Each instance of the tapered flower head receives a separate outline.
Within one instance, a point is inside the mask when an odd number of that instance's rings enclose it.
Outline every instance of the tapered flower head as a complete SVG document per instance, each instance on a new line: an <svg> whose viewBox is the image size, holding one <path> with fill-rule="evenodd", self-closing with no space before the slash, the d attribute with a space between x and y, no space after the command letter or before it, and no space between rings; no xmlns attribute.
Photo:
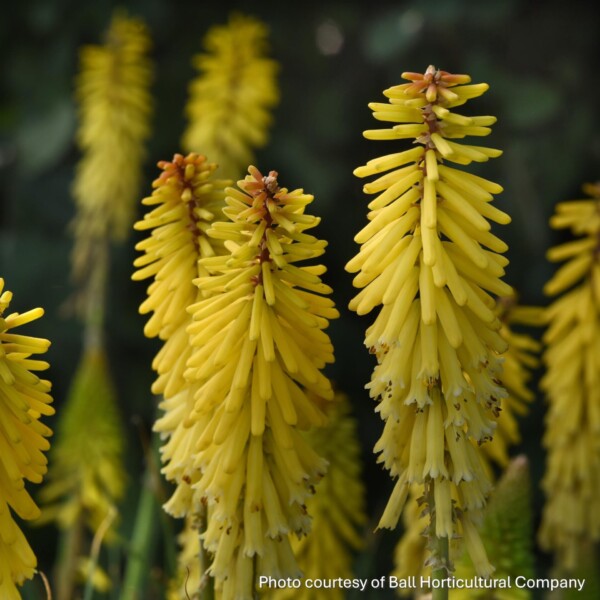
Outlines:
<svg viewBox="0 0 600 600"><path fill-rule="evenodd" d="M194 407L184 425L198 427L199 436L189 448L188 462L196 468L189 481L208 507L208 525L202 541L214 558L210 571L225 598L252 598L253 573L286 576L299 574L288 540L288 533L305 534L311 525L304 505L327 466L298 431L327 423L321 400L333 400L331 385L319 370L334 360L332 344L324 331L330 319L338 316L332 301L322 296L332 291L320 279L324 266L298 266L294 263L321 256L326 244L306 232L320 220L303 212L313 198L301 190L289 191L279 186L276 172L264 175L252 166L246 179L238 183L238 189L229 188L225 212L230 222L217 222L207 231L210 237L223 240L229 255L202 258L199 263L209 273L194 280L205 297L189 308L194 322L187 328L194 350L185 377L195 385Z"/></svg>
<svg viewBox="0 0 600 600"><path fill-rule="evenodd" d="M49 394L51 386L48 381L39 378L36 372L46 370L49 366L47 362L35 359L32 355L45 353L51 343L47 340L13 332L19 327L35 320L44 315L41 308L31 310L21 314L15 313L5 314L12 298L12 293L4 289L4 280L0 278L0 597L10 600L20 600L20 595L16 587L33 576L36 565L36 558L21 530L13 518L13 513L22 519L29 520L38 518L40 511L25 488L25 482L40 483L46 471L47 460L43 453L49 449L48 437L53 433L41 421L42 416L51 416L55 412L50 405L52 400Z"/></svg>
<svg viewBox="0 0 600 600"><path fill-rule="evenodd" d="M499 380L505 343L499 332L501 324L494 311L495 299L489 294L508 295L512 289L500 279L508 262L501 255L508 247L490 231L490 220L504 224L511 219L491 204L492 195L502 191L501 186L448 165L485 161L502 153L498 150L456 143L455 139L489 134L495 117L466 117L451 110L488 90L486 84L468 85L468 76L450 74L430 67L424 75L405 73L410 82L384 91L390 103L370 103L376 119L393 123L392 128L366 131L366 138L378 140L414 139L415 148L375 159L355 171L356 176L380 175L363 189L367 194L378 194L370 203L369 224L354 237L361 246L359 254L347 264L347 271L358 272L353 284L364 289L350 302L350 308L363 315L382 305L374 324L367 330L365 343L378 360L369 387L372 398L379 399L378 411L386 422L383 434L375 449L397 482L379 526L394 527L399 519L411 484L424 483L429 504L435 501L435 511L429 513L437 538L462 535L481 575L491 571L471 518L483 507L491 484L485 473L477 445L493 438L501 399L507 395Z"/></svg>
<svg viewBox="0 0 600 600"><path fill-rule="evenodd" d="M540 384L549 402L544 443L548 451L548 464L542 484L547 496L539 537L542 548L555 552L558 566L572 571L585 554L588 545L600 540L600 373L600 184L583 186L590 198L559 203L549 224L556 229L569 229L580 238L552 248L547 254L551 261L566 261L543 289L549 295L561 295L547 310L548 328L543 339L546 348L543 357L547 371Z"/></svg>
<svg viewBox="0 0 600 600"><path fill-rule="evenodd" d="M228 24L224 26L213 26L204 39L205 53L195 57L194 65L201 72L191 85L187 113L189 122L183 138L183 145L186 150L206 154L219 165L219 172L225 176L236 179L243 174L248 164L252 163L254 150L263 146L267 140L267 131L271 121L270 109L278 102L279 94L276 82L277 63L266 56L268 48L267 26L253 18L237 14L232 16Z"/></svg>
<svg viewBox="0 0 600 600"><path fill-rule="evenodd" d="M77 279L85 278L90 258L95 250L94 242L100 239L124 239L131 226L145 151L144 143L149 134L151 65L148 59L149 39L145 27L141 21L117 13L112 20L103 45L85 46L80 53L81 67L76 83L80 122L78 144L83 154L77 169L73 192L77 206L77 213L74 224L75 244L72 255L73 276Z"/></svg>
<svg viewBox="0 0 600 600"><path fill-rule="evenodd" d="M137 244L136 249L144 253L134 263L137 269L132 278L136 280L152 278L147 298L140 307L141 314L152 313L143 331L149 337L158 337L165 342L153 361L153 368L159 375L152 388L153 392L165 396L160 406L165 414L154 424L165 440L161 453L166 464L163 471L168 479L177 483L177 489L169 504L169 511L181 517L191 508L192 493L188 483L193 469L189 460L189 452L200 432L197 427L183 426L194 405L194 391L184 373L192 351L187 330L192 318L186 310L203 296L193 282L196 277L209 273L199 262L200 258L213 257L226 251L222 242L208 237L207 232L211 223L221 215L224 204L224 189L230 182L214 178L216 165L207 161L204 156L195 154L184 156L176 154L172 161L159 162L162 173L153 183L154 193L141 202L152 209L134 226L137 230L150 232L149 236Z"/></svg>
<svg viewBox="0 0 600 600"><path fill-rule="evenodd" d="M108 369L107 358L100 348L86 348L77 370L57 430L57 441L51 453L49 480L39 496L44 503L43 520L56 520L63 529L70 529L79 518L87 522L94 533L123 496L125 477L123 459L124 442L114 386Z"/></svg>

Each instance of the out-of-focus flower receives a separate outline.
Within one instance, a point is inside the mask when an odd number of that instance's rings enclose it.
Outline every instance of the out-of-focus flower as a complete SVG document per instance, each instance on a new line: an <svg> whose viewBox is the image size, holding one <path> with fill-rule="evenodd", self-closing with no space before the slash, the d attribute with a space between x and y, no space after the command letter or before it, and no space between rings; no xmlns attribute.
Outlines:
<svg viewBox="0 0 600 600"><path fill-rule="evenodd" d="M336 403L330 412L330 421L327 426L307 432L307 440L316 452L328 461L329 465L325 476L317 486L315 495L309 498L306 504L307 510L312 519L312 528L309 534L301 538L292 537L292 548L304 578L327 580L353 577L352 562L352 551L362 547L363 542L359 529L366 522L365 507L365 492L361 477L360 446L358 442L355 419L351 416L349 400L344 394L336 393ZM303 587L296 589L290 587L277 590L273 596L278 600L288 599L303 600L322 597L323 590ZM345 591L341 588L328 590L327 595L334 600L343 600Z"/></svg>
<svg viewBox="0 0 600 600"><path fill-rule="evenodd" d="M84 583L91 580L94 589L101 593L107 593L112 587L112 583L113 583L108 575L98 564L94 564L90 558L81 556L77 563L77 575L80 583Z"/></svg>
<svg viewBox="0 0 600 600"><path fill-rule="evenodd" d="M376 119L395 123L391 128L364 132L366 138L378 140L414 139L417 147L370 161L354 173L360 177L389 172L364 186L365 193L378 194L370 203L369 224L354 237L362 248L346 269L357 273L353 285L364 288L349 305L361 315L382 304L375 322L367 331L365 343L378 360L369 387L371 396L380 400L377 410L385 421L384 433L376 446L381 460L397 482L378 526L393 528L397 525L412 484L424 484L431 536L440 539L461 535L480 576L488 576L492 571L474 524L491 488L478 445L493 438L501 401L507 394L499 380L503 369L501 355L508 347L499 332L501 324L496 315L494 295L509 295L513 290L500 279L508 261L501 255L508 247L490 232L489 220L505 225L511 218L491 204L492 195L502 191L501 186L443 163L450 162L466 165L501 155L501 151L452 141L469 135L486 136L496 119L490 116L466 117L450 110L487 91L487 84L468 85L470 78L429 67L425 74L405 73L404 77L412 82L385 90L390 104L370 103ZM440 558L431 556L432 566Z"/></svg>
<svg viewBox="0 0 600 600"><path fill-rule="evenodd" d="M44 503L42 522L56 520L61 528L70 529L79 521L87 522L92 531L96 532L101 524L123 495L125 479L123 460L124 441L113 383L108 368L107 359L102 348L88 347L84 352L76 373L57 427L57 440L51 451L48 482L41 491L39 498Z"/></svg>
<svg viewBox="0 0 600 600"><path fill-rule="evenodd" d="M0 278L0 597L7 600L20 600L20 595L16 586L33 576L37 563L36 558L23 533L13 518L13 512L21 519L30 520L39 518L40 511L25 488L25 481L40 483L46 471L47 460L44 454L50 445L47 439L53 432L41 422L41 417L53 414L50 382L39 378L35 372L45 370L49 367L48 363L31 357L46 352L50 344L48 340L15 333L15 329L36 320L44 314L40 307L21 314L15 312L4 316L12 298L12 293L4 289L4 280Z"/></svg>
<svg viewBox="0 0 600 600"><path fill-rule="evenodd" d="M150 41L145 27L141 21L117 13L112 20L103 45L84 46L80 54L80 70L76 83L76 91L79 107L80 125L77 137L82 156L77 168L73 189L77 210L74 226L75 244L72 253L72 270L75 281L85 280L98 240L114 239L121 240L128 234L133 220L144 154L144 143L149 134L151 65L147 57Z"/></svg>
<svg viewBox="0 0 600 600"><path fill-rule="evenodd" d="M326 462L316 454L299 431L325 425L327 418L321 403L335 396L321 369L333 360L333 347L324 330L338 314L331 300L323 296L332 290L320 281L324 266L295 266L299 262L323 255L326 243L305 232L319 224L319 219L303 212L313 198L299 190L280 188L275 171L265 176L252 166L247 177L238 183L239 189L228 188L225 212L230 222L215 222L207 233L214 239L222 239L230 255L200 258L200 265L209 272L194 281L206 296L190 308L194 322L187 328L194 349L185 376L196 384L193 409L185 425L199 427L200 434L189 448L187 460L195 469L190 478L191 485L208 505L207 528L203 535L203 545L214 557L209 571L223 598L253 598L255 578L264 575L283 577L300 575L287 536L291 533L302 535L309 531L310 523L305 504L326 469Z"/></svg>
<svg viewBox="0 0 600 600"><path fill-rule="evenodd" d="M195 57L194 64L200 73L190 86L190 97L186 110L189 120L183 139L183 148L189 152L199 152L209 157L219 165L219 173L223 176L237 180L254 160L253 150L264 146L267 141L267 131L272 119L270 109L278 103L279 95L276 82L277 62L266 57L268 46L266 25L251 17L235 14L226 26L215 26L210 29L204 40L205 53Z"/></svg>
<svg viewBox="0 0 600 600"><path fill-rule="evenodd" d="M539 537L543 549L555 552L558 567L571 571L577 567L590 545L600 539L600 244L600 184L583 186L590 198L559 203L549 225L555 229L570 229L579 239L562 244L548 251L550 261L567 261L544 287L545 293L552 296L561 295L547 310L548 328L543 338L546 349L543 358L547 371L540 384L549 402L544 440L548 453L547 468L542 484L546 497Z"/></svg>

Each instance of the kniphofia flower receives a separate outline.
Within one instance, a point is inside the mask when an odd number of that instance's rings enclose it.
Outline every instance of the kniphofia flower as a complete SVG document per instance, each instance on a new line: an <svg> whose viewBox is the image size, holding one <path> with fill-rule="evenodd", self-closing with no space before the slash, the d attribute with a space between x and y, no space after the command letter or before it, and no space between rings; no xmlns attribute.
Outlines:
<svg viewBox="0 0 600 600"><path fill-rule="evenodd" d="M559 296L547 310L548 328L543 338L546 349L543 358L547 371L541 382L549 404L544 441L548 454L546 472L542 483L546 498L539 538L543 549L555 552L558 566L572 571L587 552L586 547L600 539L600 244L600 183L583 187L589 198L559 203L549 225L555 229L568 229L579 238L552 248L547 254L550 261L566 261L544 287L545 294Z"/></svg>
<svg viewBox="0 0 600 600"><path fill-rule="evenodd" d="M198 427L199 434L191 446L188 460L198 472L191 475L193 486L208 506L208 524L202 540L206 550L214 556L210 571L223 598L253 598L255 578L261 575L283 577L300 575L288 539L289 533L306 534L311 526L305 505L326 468L326 462L316 454L299 431L327 423L321 402L334 399L331 385L320 369L333 360L333 347L324 330L338 314L331 300L323 296L332 290L319 279L326 269L322 265L299 266L295 263L322 256L326 243L305 232L319 224L319 219L304 212L313 197L300 190L289 191L279 186L275 171L265 176L252 166L246 179L237 183L240 189L228 188L225 212L230 222L215 222L207 234L223 241L230 254L199 259L200 264L208 273L194 281L206 296L190 308L194 322L187 328L194 349L185 375L196 384L195 405L185 425Z"/></svg>
<svg viewBox="0 0 600 600"><path fill-rule="evenodd" d="M227 25L211 27L204 40L204 53L194 58L194 65L200 73L191 83L189 99L186 110L189 121L182 141L184 149L189 152L199 152L208 156L219 165L219 173L226 177L236 179L242 176L248 165L254 162L254 150L266 145L268 129L272 119L270 110L278 103L279 93L276 81L277 63L268 57L268 31L266 25L254 18L234 13Z"/></svg>
<svg viewBox="0 0 600 600"><path fill-rule="evenodd" d="M329 413L330 421L327 426L307 432L307 440L317 453L329 461L327 473L316 488L316 493L306 502L307 509L312 518L312 529L308 535L300 538L292 537L292 547L304 578L327 580L353 577L352 551L360 549L364 545L360 530L366 521L365 506L365 491L361 478L361 449L358 442L356 421L350 412L350 402L344 394L336 392L336 403ZM278 590L273 596L278 600L288 599L300 600L321 597L323 591L302 587L298 589L290 587ZM327 591L327 597L336 600L344 599L344 589L336 588Z"/></svg>
<svg viewBox="0 0 600 600"><path fill-rule="evenodd" d="M501 324L494 311L495 299L489 294L508 295L512 289L499 278L504 274L506 244L490 232L490 220L506 225L511 219L491 204L492 197L503 189L498 185L447 164L467 165L501 155L499 150L457 143L466 136L486 136L496 119L490 116L467 117L451 110L486 92L487 84L469 85L470 78L429 67L425 74L404 73L409 82L384 91L390 103L370 103L376 119L393 123L392 128L366 131L364 137L377 140L414 139L414 148L375 159L354 171L358 177L380 175L364 187L365 193L378 195L370 203L369 223L354 239L362 246L358 255L348 263L347 270L358 273L353 284L364 289L351 301L350 308L362 315L381 305L381 310L366 335L365 344L378 360L369 387L371 396L379 400L377 409L386 424L376 448L381 460L397 482L378 526L393 528L397 524L412 484L424 484L430 523L430 537L441 539L461 535L480 575L492 572L474 524L492 484L485 472L478 445L493 438L500 401L507 394L499 381L502 369L500 356L507 347L499 332Z"/></svg>
<svg viewBox="0 0 600 600"><path fill-rule="evenodd" d="M32 355L45 353L51 343L47 340L13 332L17 328L33 321L44 315L41 307L21 314L15 312L5 315L12 298L12 293L4 289L4 280L0 278L0 597L7 600L20 600L20 595L16 586L33 577L37 563L36 558L23 533L14 519L13 513L23 520L37 519L41 512L25 488L25 482L40 483L46 471L47 460L43 453L49 449L48 437L52 434L51 430L41 422L42 417L52 415L54 411L51 406L50 382L39 378L36 372L46 370L49 366L47 362L35 359Z"/></svg>
<svg viewBox="0 0 600 600"><path fill-rule="evenodd" d="M183 376L192 351L187 330L192 318L186 310L202 296L193 282L198 276L207 275L207 271L199 262L200 258L212 257L225 251L221 241L210 239L206 234L211 222L218 218L224 205L224 188L229 182L213 178L216 164L208 162L204 156L195 154L184 156L176 154L172 161L159 162L162 173L153 183L154 193L141 202L153 208L134 226L138 230L151 232L149 236L137 244L136 249L145 253L134 262L137 269L133 276L134 280L154 279L148 288L148 297L139 308L142 314L152 313L144 329L145 336L163 339L163 345L153 362L153 368L159 375L152 388L153 393L165 396L161 406L165 413L154 426L165 438L161 455L166 464L163 471L168 479L176 483L177 488L166 509L176 516L183 516L192 509L192 491L189 485L194 470L189 459L190 450L202 431L189 425L186 420L194 405L192 384Z"/></svg>
<svg viewBox="0 0 600 600"><path fill-rule="evenodd" d="M102 523L116 507L124 492L125 476L123 461L124 440L117 403L116 391L109 371L107 358L102 348L91 346L84 349L81 361L77 368L57 430L57 440L51 451L48 483L40 492L40 499L43 503L43 521L56 520L61 528L68 530L86 523L92 531L96 532Z"/></svg>
<svg viewBox="0 0 600 600"><path fill-rule="evenodd" d="M151 65L147 57L150 41L144 24L139 20L117 13L112 20L103 45L87 45L80 51L80 70L76 83L80 123L77 140L83 155L78 165L73 190L77 211L74 226L75 245L72 254L72 272L76 281L85 280L89 263L97 249L97 240L123 240L130 230L134 215L143 160L145 155L144 144L149 134Z"/></svg>

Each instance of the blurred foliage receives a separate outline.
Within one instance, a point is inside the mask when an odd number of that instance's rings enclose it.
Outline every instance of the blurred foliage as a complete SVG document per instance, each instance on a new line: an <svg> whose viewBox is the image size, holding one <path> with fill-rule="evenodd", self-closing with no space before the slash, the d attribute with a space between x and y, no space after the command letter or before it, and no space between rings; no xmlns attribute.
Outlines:
<svg viewBox="0 0 600 600"><path fill-rule="evenodd" d="M192 56L200 51L202 37L211 25L225 22L233 8L259 17L270 26L273 57L280 62L281 105L276 110L270 145L259 153L257 166L264 171L277 169L290 188L301 187L315 195L314 211L324 219L316 235L331 242L324 259L342 317L330 326L338 360L328 373L352 399L365 454L369 514L375 523L392 484L370 454L382 426L364 389L373 365L362 343L366 321L344 310L352 294L350 279L342 267L357 250L352 238L365 222L366 200L351 170L381 152L361 135L362 130L373 127L367 102L382 101L382 90L399 82L402 70L424 70L429 64L490 83L490 92L469 107L473 114L495 114L500 118L488 143L504 150L503 158L481 165L479 172L506 187L497 204L514 218L501 234L510 246L507 282L516 286L524 304L545 303L540 290L553 269L543 258L547 247L561 240L546 225L556 201L578 196L581 183L600 178L600 129L597 124L599 35L600 23L595 3L574 0L539 3L522 0L381 0L377 3L325 0L320 3L228 2L212 3L177 0L130 0L119 3L148 24L154 43L156 112L145 175L147 194L157 171L155 163L179 150L188 84L193 75ZM70 192L77 155L74 143L75 115L72 93L79 46L98 42L118 2L104 0L88 3L71 0L31 0L12 4L0 22L0 272L19 301L16 311L41 304L48 314L35 332L54 341L49 355L58 415L81 350L81 327L60 308L71 291L68 275L68 256L73 241L67 229L75 211ZM147 436L155 408L150 392L150 361L158 346L142 336L143 320L136 312L145 288L130 281L136 234L113 255L107 329L111 360L132 450L128 457L131 486L122 519L123 535L128 538L143 468L141 436ZM542 500L538 484L545 463L540 447L544 403L539 395L523 425L523 450L531 460L536 516ZM360 577L390 572L394 533L378 533L358 559ZM46 573L51 569L56 544L47 530L36 530L28 534ZM540 562L544 570L550 565L547 557Z"/></svg>

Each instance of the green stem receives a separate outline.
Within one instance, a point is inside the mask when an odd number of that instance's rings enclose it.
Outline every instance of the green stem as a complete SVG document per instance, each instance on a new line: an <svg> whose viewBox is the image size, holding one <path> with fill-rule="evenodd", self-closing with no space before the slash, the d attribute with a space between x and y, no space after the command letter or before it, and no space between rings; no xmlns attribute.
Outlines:
<svg viewBox="0 0 600 600"><path fill-rule="evenodd" d="M84 337L84 343L86 347L100 347L102 343L104 319L105 315L106 293L109 265L109 248L107 240L97 240L94 255L94 262L91 266L91 272L87 284L87 288L84 292L85 303L84 314L84 322L85 326Z"/></svg>
<svg viewBox="0 0 600 600"><path fill-rule="evenodd" d="M160 452L161 440L159 435L154 433L152 439L152 448L144 435L141 441L147 457L147 468L152 480L152 487L157 502L161 507L167 500L167 496L164 485L164 481L160 472L160 462L161 464ZM164 557L165 573L168 580L176 577L177 571L177 559L176 536L173 526L173 519L163 510L159 510ZM160 398L156 397L156 406L160 405Z"/></svg>
<svg viewBox="0 0 600 600"><path fill-rule="evenodd" d="M429 489L428 498L430 521L429 530L431 538L430 542L434 563L437 567L432 570L432 579L440 582L448 577L449 571L449 541L448 537L439 537L435 535L435 495L434 491L435 481L431 480ZM448 600L449 596L449 588L445 585L441 584L433 587L432 594L432 600Z"/></svg>
<svg viewBox="0 0 600 600"><path fill-rule="evenodd" d="M160 521L160 508L157 501L153 483L152 467L147 467L144 479L144 483L139 500L138 507L129 553L122 591L121 600L140 600L145 597L145 591L148 579L151 559L155 549L158 535L158 525Z"/></svg>
<svg viewBox="0 0 600 600"><path fill-rule="evenodd" d="M253 557L253 582L252 587L254 600L259 600L260 596L258 589L257 582L257 570L258 572L257 565L257 554L255 553Z"/></svg>
<svg viewBox="0 0 600 600"><path fill-rule="evenodd" d="M59 553L60 557L55 572L56 600L71 600L73 596L75 588L75 580L77 568L77 561L81 553L81 549L83 541L83 523L81 514L79 514L72 526L62 532Z"/></svg>
<svg viewBox="0 0 600 600"><path fill-rule="evenodd" d="M101 547L105 536L117 515L117 511L114 507L110 507L108 513L97 529L93 539L90 554L90 562L89 573L84 590L83 600L92 600L94 589L93 579L99 562Z"/></svg>
<svg viewBox="0 0 600 600"><path fill-rule="evenodd" d="M448 571L447 566L449 563L449 542L448 537L435 537L434 546L436 555L442 565L431 573L434 580L442 580L448 578ZM447 586L442 585L432 590L432 600L448 600L449 591Z"/></svg>

